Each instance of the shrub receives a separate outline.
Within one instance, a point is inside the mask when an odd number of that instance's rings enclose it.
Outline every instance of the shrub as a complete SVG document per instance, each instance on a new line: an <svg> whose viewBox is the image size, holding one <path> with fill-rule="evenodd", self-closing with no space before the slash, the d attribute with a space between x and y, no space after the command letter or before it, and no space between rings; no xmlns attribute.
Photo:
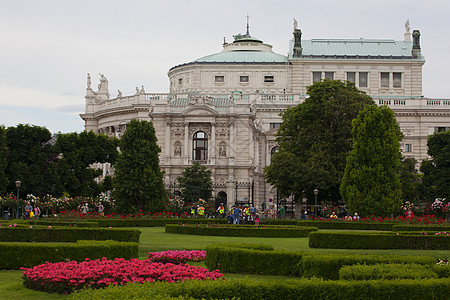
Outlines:
<svg viewBox="0 0 450 300"><path fill-rule="evenodd" d="M30 228L31 227L4 227L0 228L0 242L75 242L78 240L111 240L127 242L139 242L141 232L136 229L110 228L93 228L71 227L56 227L51 226L45 227L38 226Z"/></svg>
<svg viewBox="0 0 450 300"><path fill-rule="evenodd" d="M364 265L356 264L358 265L343 266L339 271L339 280L374 280L383 279L387 280L398 279L424 279L437 278L437 275L429 266L412 264L386 264Z"/></svg>
<svg viewBox="0 0 450 300"><path fill-rule="evenodd" d="M326 281L314 279L273 281L261 281L248 279L240 280L200 281L184 281L173 284L164 282L157 284L146 283L141 285L134 284L118 287L111 287L101 290L88 290L75 293L68 298L79 300L90 299L94 300L111 299L169 299L183 295L183 299L230 299L263 300L320 299L397 299L401 300L424 299L448 299L448 291L450 287L450 279L395 280L349 281ZM157 298L153 295L157 295L164 298Z"/></svg>
<svg viewBox="0 0 450 300"><path fill-rule="evenodd" d="M344 266L360 264L371 265L384 263L385 264L391 263L402 264L411 264L411 263L430 266L435 264L435 258L424 256L408 256L386 255L341 254L310 254L308 255L304 255L301 261L298 265L299 271L304 277L310 278L315 277L327 279L336 280L339 278L339 270Z"/></svg>
<svg viewBox="0 0 450 300"><path fill-rule="evenodd" d="M220 224L226 224L228 220L224 219L188 219L184 218L182 219L174 218L169 219L102 219L94 220L99 223L99 227L163 227L167 224Z"/></svg>
<svg viewBox="0 0 450 300"><path fill-rule="evenodd" d="M68 294L75 290L86 288L101 288L111 285L123 285L132 282L142 283L147 282L158 282L163 281L170 282L174 282L191 279L202 280L210 279L214 280L224 276L216 270L211 272L204 268L192 266L185 264L174 265L170 263L166 264L145 260L133 259L129 260L121 259L110 260L104 259L91 260L87 259L79 263L75 261L62 262L58 263L47 263L30 268L21 268L24 270L23 274L24 286L31 289L55 293Z"/></svg>
<svg viewBox="0 0 450 300"><path fill-rule="evenodd" d="M311 232L309 239L309 246L312 248L323 248L346 249L411 249L434 250L446 250L450 249L450 239L445 235L435 235L387 233L339 233Z"/></svg>
<svg viewBox="0 0 450 300"><path fill-rule="evenodd" d="M121 242L111 241L78 241L75 243L0 243L0 269L18 269L22 267L32 267L47 262L58 262L71 260L78 261L84 261L86 258L95 259L106 257L110 259L119 258L129 259L138 257L138 243Z"/></svg>
<svg viewBox="0 0 450 300"><path fill-rule="evenodd" d="M148 258L154 262L186 263L188 261L196 261L194 262L203 261L206 259L206 251L200 250L194 250L190 251L182 250L166 250L168 251L156 252L149 252Z"/></svg>
<svg viewBox="0 0 450 300"><path fill-rule="evenodd" d="M445 231L450 232L450 226L446 225L402 225L398 224L400 225L394 225L392 229L392 231L428 231L426 232L435 231L439 231L437 232Z"/></svg>
<svg viewBox="0 0 450 300"><path fill-rule="evenodd" d="M360 230L375 230L392 231L392 227L396 224L387 222L369 222L347 221L343 221L337 220L339 221L297 221L298 226L309 226L316 227L320 229L339 229Z"/></svg>
<svg viewBox="0 0 450 300"><path fill-rule="evenodd" d="M282 238L307 237L311 231L317 231L317 228L309 227L284 226L270 225L263 225L259 226L251 225L239 225L217 224L213 225L207 224L203 224L189 225L185 224L177 225L168 224L165 228L165 233L202 235L219 236L257 237L273 237Z"/></svg>

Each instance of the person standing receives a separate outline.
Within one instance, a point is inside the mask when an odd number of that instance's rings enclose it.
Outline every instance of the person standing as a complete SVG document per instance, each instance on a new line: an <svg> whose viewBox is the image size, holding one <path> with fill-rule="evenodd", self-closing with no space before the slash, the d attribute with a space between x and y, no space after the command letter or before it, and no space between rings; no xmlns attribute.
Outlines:
<svg viewBox="0 0 450 300"><path fill-rule="evenodd" d="M38 205L36 205L34 209L34 216L35 220L38 220L41 213L41 211Z"/></svg>
<svg viewBox="0 0 450 300"><path fill-rule="evenodd" d="M104 207L100 201L98 204L98 212L102 217L104 214Z"/></svg>
<svg viewBox="0 0 450 300"><path fill-rule="evenodd" d="M233 213L233 223L236 224L240 224L240 214L241 212L238 206L235 206Z"/></svg>
<svg viewBox="0 0 450 300"><path fill-rule="evenodd" d="M224 218L225 216L225 208L223 204L224 203L220 203L220 205L216 211L217 213L218 211L219 215L220 218Z"/></svg>
<svg viewBox="0 0 450 300"><path fill-rule="evenodd" d="M27 202L27 205L25 207L25 219L29 219L30 217L30 212L33 211L33 208L30 203L31 202Z"/></svg>
<svg viewBox="0 0 450 300"><path fill-rule="evenodd" d="M280 215L280 219L284 219L285 215L285 207L283 206L281 206L279 211Z"/></svg>

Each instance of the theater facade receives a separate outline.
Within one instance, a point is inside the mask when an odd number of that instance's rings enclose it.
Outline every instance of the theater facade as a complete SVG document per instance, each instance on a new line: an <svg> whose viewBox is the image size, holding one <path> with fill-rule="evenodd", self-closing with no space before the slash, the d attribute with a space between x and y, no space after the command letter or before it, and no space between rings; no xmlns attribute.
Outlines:
<svg viewBox="0 0 450 300"><path fill-rule="evenodd" d="M301 31L294 22L293 39L289 41L289 52L287 56L273 52L272 46L250 35L247 27L246 35L236 34L232 43L223 43L223 51L175 66L168 71L170 82L169 93L164 94L148 93L143 88L136 88L135 95L123 95L120 91L116 97L110 97L107 78L101 74L99 86L93 90L89 73L86 94L86 110L80 116L85 122L85 130L120 137L126 130L128 122L133 119L153 121L160 148L160 165L165 174L165 184L175 192L177 188L176 179L184 169L197 161L211 169L215 197L229 204L237 202L252 203L260 209L262 203L269 204L269 199L277 200L276 189L265 182L263 170L270 163L272 155L279 149L274 137L281 123L280 115L286 108L298 105L306 99L306 87L325 78L350 81L373 98L378 105L387 105L394 111L404 136L401 146L405 157L413 157L420 161L427 157L427 136L437 131L450 129L450 99L432 99L422 96L422 68L425 62L420 43L420 33L417 29L410 32L409 21L405 25L405 32L402 40L386 39L321 39L303 40ZM110 165L103 164L104 176L114 173Z"/></svg>

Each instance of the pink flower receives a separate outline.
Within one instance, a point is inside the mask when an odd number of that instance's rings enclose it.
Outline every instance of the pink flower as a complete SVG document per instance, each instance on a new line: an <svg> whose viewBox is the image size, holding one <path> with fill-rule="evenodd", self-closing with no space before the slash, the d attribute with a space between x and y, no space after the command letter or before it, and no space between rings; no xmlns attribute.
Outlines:
<svg viewBox="0 0 450 300"><path fill-rule="evenodd" d="M51 227L53 226L48 226L49 229L53 228Z"/></svg>

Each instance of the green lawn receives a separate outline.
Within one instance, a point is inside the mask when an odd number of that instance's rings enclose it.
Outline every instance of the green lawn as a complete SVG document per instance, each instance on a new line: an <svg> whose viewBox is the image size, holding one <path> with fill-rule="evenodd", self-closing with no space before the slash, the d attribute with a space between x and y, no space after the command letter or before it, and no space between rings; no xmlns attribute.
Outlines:
<svg viewBox="0 0 450 300"><path fill-rule="evenodd" d="M172 249L198 250L205 249L207 245L219 242L236 242L259 243L271 245L276 249L282 249L288 251L297 251L323 253L356 253L379 254L416 255L425 255L440 258L449 257L449 250L356 250L334 249L310 249L308 246L308 238L264 238L205 236L184 235L176 234L166 234L163 227L149 227L145 228L137 228L142 231L140 242L140 250L139 255L142 260L147 257L148 252ZM0 299L12 299L16 300L25 299L64 299L65 296L34 291L27 289L23 286L21 277L22 271L1 270L0 273ZM280 276L266 276L239 274L234 274L224 273L225 277L231 279L244 278L248 276L253 279L262 280L282 280L288 278ZM204 263L192 263L197 265L204 266ZM334 230L320 230L323 231L336 231Z"/></svg>

